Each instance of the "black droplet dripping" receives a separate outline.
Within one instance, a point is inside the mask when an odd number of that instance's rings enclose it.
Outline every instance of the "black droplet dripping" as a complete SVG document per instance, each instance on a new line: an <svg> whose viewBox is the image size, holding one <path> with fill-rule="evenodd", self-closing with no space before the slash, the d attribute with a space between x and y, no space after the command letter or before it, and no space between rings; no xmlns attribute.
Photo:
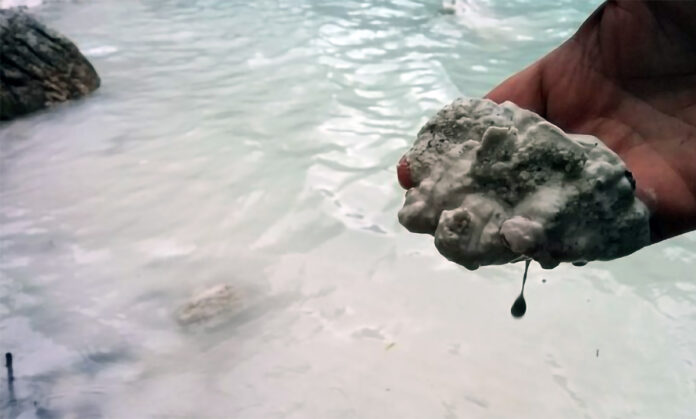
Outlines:
<svg viewBox="0 0 696 419"><path fill-rule="evenodd" d="M525 283L526 283L528 268L532 259L527 259L525 262L525 271L524 271L522 287L520 294L517 298L513 304L511 308L511 313L513 317L518 318L522 317L526 312L526 302L523 295Z"/></svg>

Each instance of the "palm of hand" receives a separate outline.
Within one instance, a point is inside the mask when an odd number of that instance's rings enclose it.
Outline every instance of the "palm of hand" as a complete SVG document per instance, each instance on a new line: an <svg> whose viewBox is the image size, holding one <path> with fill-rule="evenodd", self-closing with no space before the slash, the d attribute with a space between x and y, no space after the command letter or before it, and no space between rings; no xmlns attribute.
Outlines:
<svg viewBox="0 0 696 419"><path fill-rule="evenodd" d="M539 61L494 89L487 97L498 102L510 100L523 107L531 109L568 132L596 135L621 156L636 178L639 197L651 207L653 240L658 241L696 228L696 33L689 22L696 21L696 7L688 3L674 3L662 8L641 2L610 2L600 7L571 39Z"/></svg>

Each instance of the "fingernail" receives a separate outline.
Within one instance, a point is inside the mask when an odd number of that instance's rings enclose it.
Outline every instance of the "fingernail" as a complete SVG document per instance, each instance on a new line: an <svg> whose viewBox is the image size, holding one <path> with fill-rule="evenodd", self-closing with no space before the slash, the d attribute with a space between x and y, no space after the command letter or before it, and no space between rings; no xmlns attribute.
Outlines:
<svg viewBox="0 0 696 419"><path fill-rule="evenodd" d="M400 160L397 166L397 175L399 183L403 188L408 190L414 186L412 181L410 169L409 164L404 155Z"/></svg>

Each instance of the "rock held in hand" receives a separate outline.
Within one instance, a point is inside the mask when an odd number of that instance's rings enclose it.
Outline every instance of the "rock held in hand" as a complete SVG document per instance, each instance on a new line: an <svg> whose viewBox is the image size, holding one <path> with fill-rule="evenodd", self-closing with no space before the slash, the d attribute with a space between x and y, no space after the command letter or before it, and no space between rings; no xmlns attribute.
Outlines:
<svg viewBox="0 0 696 419"><path fill-rule="evenodd" d="M485 265L509 263L524 258L533 258L545 268L552 268L563 262L585 263L594 260L608 260L627 255L650 243L648 208L635 196L635 181L621 159L598 139L591 136L567 134L538 115L508 102L499 105L486 99L459 99L437 113L420 131L414 144L399 163L399 181L418 180L408 185L404 206L399 212L399 222L412 232L433 234L437 248L445 257L470 269ZM404 174L403 165L408 169L408 179Z"/></svg>

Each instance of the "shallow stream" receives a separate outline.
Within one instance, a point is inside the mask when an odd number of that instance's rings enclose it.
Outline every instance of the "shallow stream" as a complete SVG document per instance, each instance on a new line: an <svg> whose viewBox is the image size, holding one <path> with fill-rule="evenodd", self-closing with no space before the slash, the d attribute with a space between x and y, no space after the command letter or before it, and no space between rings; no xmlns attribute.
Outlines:
<svg viewBox="0 0 696 419"><path fill-rule="evenodd" d="M48 1L31 9L42 21L73 39L99 71L103 86L88 98L0 126L0 351L14 354L13 395L3 380L0 390L0 410L7 418L376 418L690 418L696 410L696 234L681 236L617 261L545 271L532 263L525 291L528 312L521 320L510 316L510 306L518 294L524 264L467 271L441 258L429 237L408 233L396 220L404 195L396 181L394 166L429 116L459 95L480 96L569 37L599 1L461 1L455 14L445 11L440 1L226 0L101 0L97 1ZM181 321L181 308L196 294L222 284L231 293L232 309L194 322Z"/></svg>

